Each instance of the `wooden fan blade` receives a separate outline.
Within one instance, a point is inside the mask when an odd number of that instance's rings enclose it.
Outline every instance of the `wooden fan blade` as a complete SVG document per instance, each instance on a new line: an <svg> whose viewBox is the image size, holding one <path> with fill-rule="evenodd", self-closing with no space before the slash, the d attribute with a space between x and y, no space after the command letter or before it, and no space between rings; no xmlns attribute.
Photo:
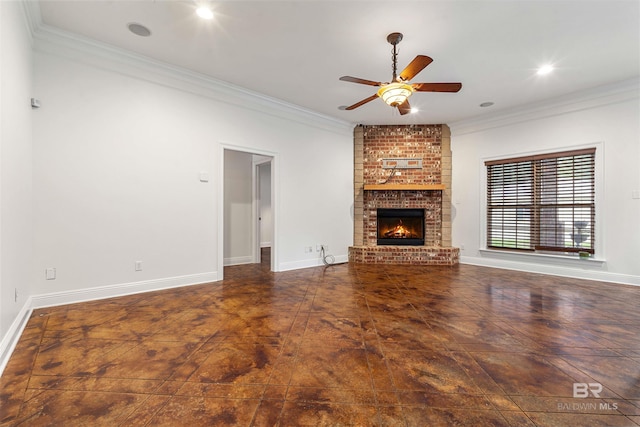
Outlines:
<svg viewBox="0 0 640 427"><path fill-rule="evenodd" d="M415 76L433 61L430 57L423 55L419 55L414 58L400 74L399 79L405 82L411 80Z"/></svg>
<svg viewBox="0 0 640 427"><path fill-rule="evenodd" d="M344 81L362 84L374 86L381 86L382 84L381 82L377 82L369 80L348 76L343 76L339 78L339 80Z"/></svg>
<svg viewBox="0 0 640 427"><path fill-rule="evenodd" d="M379 95L375 94L354 104L345 108L345 110L352 110L361 106L379 97L377 96Z"/></svg>
<svg viewBox="0 0 640 427"><path fill-rule="evenodd" d="M401 104L397 106L398 110L399 111L402 116L411 112L411 107L409 103L408 99Z"/></svg>
<svg viewBox="0 0 640 427"><path fill-rule="evenodd" d="M412 85L415 90L419 92L458 92L462 87L462 83L413 83Z"/></svg>

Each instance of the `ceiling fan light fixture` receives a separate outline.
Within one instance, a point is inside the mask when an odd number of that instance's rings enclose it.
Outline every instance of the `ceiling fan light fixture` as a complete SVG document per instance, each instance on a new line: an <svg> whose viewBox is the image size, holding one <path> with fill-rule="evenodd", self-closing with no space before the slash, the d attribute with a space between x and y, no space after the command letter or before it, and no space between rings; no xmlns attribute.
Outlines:
<svg viewBox="0 0 640 427"><path fill-rule="evenodd" d="M414 91L414 89L411 85L404 83L398 82L394 82L381 86L377 93L379 97L383 99L386 104L393 107L403 104L411 95Z"/></svg>

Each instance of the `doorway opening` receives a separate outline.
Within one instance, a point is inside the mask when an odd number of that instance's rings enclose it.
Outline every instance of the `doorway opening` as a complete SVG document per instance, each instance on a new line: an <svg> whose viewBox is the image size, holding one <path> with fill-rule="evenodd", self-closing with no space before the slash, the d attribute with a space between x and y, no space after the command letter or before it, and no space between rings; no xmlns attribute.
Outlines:
<svg viewBox="0 0 640 427"><path fill-rule="evenodd" d="M254 158L255 166L254 170L255 196L256 204L255 223L257 229L255 235L257 239L255 246L256 251L254 255L256 259L256 263L260 263L264 254L268 253L269 260L272 245L273 235L273 221L271 197L272 188L271 183L271 167L272 157L261 156L260 158Z"/></svg>
<svg viewBox="0 0 640 427"><path fill-rule="evenodd" d="M273 208L274 204L273 177L274 155L226 146L222 150L221 181L222 202L220 212L221 221L219 226L220 238L218 259L220 268L218 274L219 279L224 278L224 267L245 264L260 264L263 258L269 262L270 271L275 271L274 216ZM270 253L263 255L266 250Z"/></svg>

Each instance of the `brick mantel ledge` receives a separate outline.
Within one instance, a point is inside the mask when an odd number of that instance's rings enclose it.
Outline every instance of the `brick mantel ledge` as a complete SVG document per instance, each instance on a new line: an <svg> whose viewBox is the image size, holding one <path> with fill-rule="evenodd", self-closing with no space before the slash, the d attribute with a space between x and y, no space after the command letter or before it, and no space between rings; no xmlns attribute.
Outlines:
<svg viewBox="0 0 640 427"><path fill-rule="evenodd" d="M393 264L416 265L455 265L459 263L459 248L453 247L427 246L398 246L387 245L383 246L353 246L349 247L349 262L357 263L376 264Z"/></svg>

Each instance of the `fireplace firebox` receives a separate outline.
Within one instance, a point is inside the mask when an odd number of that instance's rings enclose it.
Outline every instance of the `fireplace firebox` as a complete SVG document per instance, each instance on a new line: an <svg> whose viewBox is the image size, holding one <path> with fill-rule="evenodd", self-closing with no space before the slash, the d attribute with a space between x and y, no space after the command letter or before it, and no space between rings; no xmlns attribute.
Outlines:
<svg viewBox="0 0 640 427"><path fill-rule="evenodd" d="M424 245L424 209L389 209L377 208L377 245L402 245L419 246Z"/></svg>

